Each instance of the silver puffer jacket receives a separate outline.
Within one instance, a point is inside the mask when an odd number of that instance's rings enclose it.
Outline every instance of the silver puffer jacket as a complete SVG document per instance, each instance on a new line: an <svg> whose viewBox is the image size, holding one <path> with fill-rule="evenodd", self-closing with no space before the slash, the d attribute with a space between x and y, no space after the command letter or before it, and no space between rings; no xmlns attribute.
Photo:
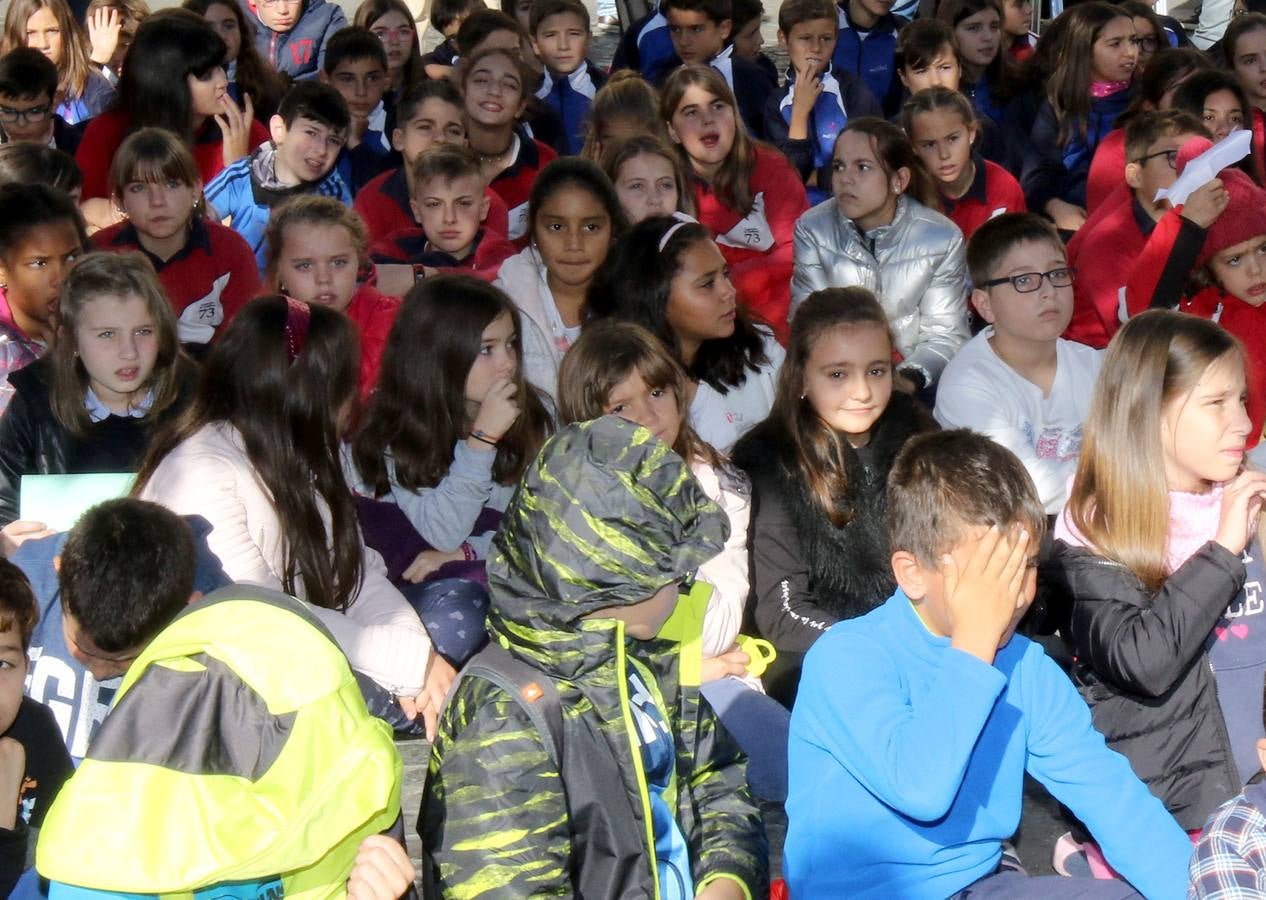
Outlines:
<svg viewBox="0 0 1266 900"><path fill-rule="evenodd" d="M791 289L791 313L811 292L830 287L862 286L874 292L888 316L904 366L919 369L930 384L936 380L947 363L968 338L966 294L965 243L960 230L948 218L905 196L899 198L893 222L864 235L842 212L833 197L807 211L796 224L794 234L794 271Z"/></svg>

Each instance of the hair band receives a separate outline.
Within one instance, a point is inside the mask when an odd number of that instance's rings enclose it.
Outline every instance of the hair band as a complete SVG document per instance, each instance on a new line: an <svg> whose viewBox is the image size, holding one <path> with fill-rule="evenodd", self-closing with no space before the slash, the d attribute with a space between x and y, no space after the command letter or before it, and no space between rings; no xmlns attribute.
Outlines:
<svg viewBox="0 0 1266 900"><path fill-rule="evenodd" d="M688 224L698 224L697 220L687 214L678 211L672 214L677 221L665 231L658 243L658 252L663 253L667 245L675 233Z"/></svg>
<svg viewBox="0 0 1266 900"><path fill-rule="evenodd" d="M290 364L294 363L304 348L308 335L311 315L310 308L302 302L286 297L287 313L284 330L288 359Z"/></svg>

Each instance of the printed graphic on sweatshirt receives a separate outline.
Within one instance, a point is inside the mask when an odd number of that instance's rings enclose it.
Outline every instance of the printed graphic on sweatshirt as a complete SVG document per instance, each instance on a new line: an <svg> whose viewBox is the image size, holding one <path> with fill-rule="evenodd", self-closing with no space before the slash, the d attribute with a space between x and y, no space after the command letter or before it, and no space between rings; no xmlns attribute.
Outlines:
<svg viewBox="0 0 1266 900"><path fill-rule="evenodd" d="M717 243L727 246L764 252L774 246L774 236L765 214L764 192L759 192L754 198L751 212L726 233L717 237Z"/></svg>
<svg viewBox="0 0 1266 900"><path fill-rule="evenodd" d="M221 297L231 278L231 273L226 273L215 279L209 292L203 297L193 301L181 311L178 322L178 338L183 343L209 344L213 338L216 330L224 321L224 313Z"/></svg>
<svg viewBox="0 0 1266 900"><path fill-rule="evenodd" d="M1206 643L1209 662L1214 672L1217 696L1227 728L1231 749L1243 783L1253 776L1259 768L1255 742L1261 736L1263 712L1262 685L1266 672L1266 595L1263 591L1266 580L1260 545L1256 536L1241 554L1246 571L1244 585L1215 626Z"/></svg>
<svg viewBox="0 0 1266 900"><path fill-rule="evenodd" d="M32 646L29 652L30 662L26 694L52 711L67 747L76 763L84 757L91 739L108 712L115 693L122 682L122 676L100 683L85 669L53 654L44 655L44 647ZM62 648L68 658L70 652Z"/></svg>
<svg viewBox="0 0 1266 900"><path fill-rule="evenodd" d="M1062 426L1046 426L1038 433L1031 422L1026 420L1022 427L1029 444L1034 447L1038 459L1061 461L1076 459L1079 455L1082 443L1083 432L1082 425L1078 424L1072 428L1066 428Z"/></svg>

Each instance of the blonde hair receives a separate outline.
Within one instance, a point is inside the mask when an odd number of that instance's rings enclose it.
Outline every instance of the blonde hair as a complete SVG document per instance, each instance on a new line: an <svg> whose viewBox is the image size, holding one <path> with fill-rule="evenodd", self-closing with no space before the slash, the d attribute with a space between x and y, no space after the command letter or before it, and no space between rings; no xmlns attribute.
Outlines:
<svg viewBox="0 0 1266 900"><path fill-rule="evenodd" d="M158 354L148 382L138 387L138 392L148 389L153 396L146 418L153 418L162 414L178 400L184 384L192 378L193 364L183 352L178 338L176 317L151 263L140 253L93 252L81 257L70 271L61 287L59 306L60 336L49 352L51 369L50 403L53 414L60 424L73 434L84 435L91 423L83 402L90 378L78 354L77 327L85 307L103 296L139 297L154 321L158 345Z"/></svg>
<svg viewBox="0 0 1266 900"><path fill-rule="evenodd" d="M1210 366L1229 360L1243 367L1245 353L1239 341L1215 323L1199 317L1166 310L1152 310L1133 317L1122 326L1107 349L1094 390L1090 411L1084 426L1081 451L1067 507L1070 522L1098 553L1129 568L1151 592L1159 590L1167 577L1165 554L1169 525L1169 493L1160 425L1167 406L1190 392Z"/></svg>
<svg viewBox="0 0 1266 900"><path fill-rule="evenodd" d="M659 97L654 88L634 70L622 70L613 74L607 82L595 95L589 108L589 121L586 139L580 154L584 158L597 163L608 149L602 144L601 136L606 126L614 121L632 121L640 128L650 130L652 135L667 143L669 137L659 116Z"/></svg>
<svg viewBox="0 0 1266 900"><path fill-rule="evenodd" d="M358 264L363 267L367 262L368 237L364 224L354 211L332 197L307 194L288 199L273 210L266 232L267 255L264 276L264 290L281 292L278 268L283 248L285 231L289 226L336 226L346 228L351 236L358 258Z"/></svg>
<svg viewBox="0 0 1266 900"><path fill-rule="evenodd" d="M136 182L159 184L174 180L189 187L199 187L201 182L197 166L187 145L174 134L162 128L148 127L139 130L127 137L115 153L109 169L108 183L111 196L118 199L128 184ZM201 190L195 201L195 211L202 206Z"/></svg>

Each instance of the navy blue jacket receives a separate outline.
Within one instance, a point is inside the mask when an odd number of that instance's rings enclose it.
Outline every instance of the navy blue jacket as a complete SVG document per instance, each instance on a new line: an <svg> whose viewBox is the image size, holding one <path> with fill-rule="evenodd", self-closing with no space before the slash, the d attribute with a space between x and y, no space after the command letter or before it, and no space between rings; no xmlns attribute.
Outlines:
<svg viewBox="0 0 1266 900"><path fill-rule="evenodd" d="M610 70L633 69L639 71L642 77L653 84L660 84L667 73L682 63L673 46L664 16L655 9L638 20L626 30L616 50Z"/></svg>
<svg viewBox="0 0 1266 900"><path fill-rule="evenodd" d="M1133 98L1133 90L1124 90L1110 96L1092 100L1084 139L1076 136L1063 142L1059 139L1060 125L1049 101L1043 102L1032 129L1020 181L1030 210L1042 213L1048 200L1057 198L1084 209L1086 204L1086 182L1092 158L1100 142L1113 128L1117 118Z"/></svg>
<svg viewBox="0 0 1266 900"><path fill-rule="evenodd" d="M840 4L838 39L832 60L832 69L837 72L848 72L859 76L882 105L885 115L893 117L899 110L902 85L897 75L894 57L897 33L907 20L890 13L880 18L874 27L866 32L859 31L852 23L847 14L847 0Z"/></svg>
<svg viewBox="0 0 1266 900"><path fill-rule="evenodd" d="M789 96L794 86L794 71L788 70L786 84L782 90L769 92L764 113L765 139L785 155L806 182L814 171L815 142L812 136L815 132L814 117L811 112L809 126L810 138L792 140L788 137L789 124L782 111L783 100ZM864 82L857 76L848 72L832 72L839 85L846 120L867 116L882 116L882 107ZM829 196L831 180L830 164L817 168L817 186Z"/></svg>
<svg viewBox="0 0 1266 900"><path fill-rule="evenodd" d="M296 80L315 79L322 69L326 46L331 36L348 24L341 7L326 0L307 0L296 24L289 32L281 33L272 31L258 17L253 0L241 4L243 10L254 26L256 47L260 55L280 72Z"/></svg>
<svg viewBox="0 0 1266 900"><path fill-rule="evenodd" d="M561 124L560 130L562 147L555 147L562 155L578 155L583 146L589 127L589 111L594 94L606 84L607 76L588 59L581 66L567 76L554 76L546 71L536 97L557 116Z"/></svg>

